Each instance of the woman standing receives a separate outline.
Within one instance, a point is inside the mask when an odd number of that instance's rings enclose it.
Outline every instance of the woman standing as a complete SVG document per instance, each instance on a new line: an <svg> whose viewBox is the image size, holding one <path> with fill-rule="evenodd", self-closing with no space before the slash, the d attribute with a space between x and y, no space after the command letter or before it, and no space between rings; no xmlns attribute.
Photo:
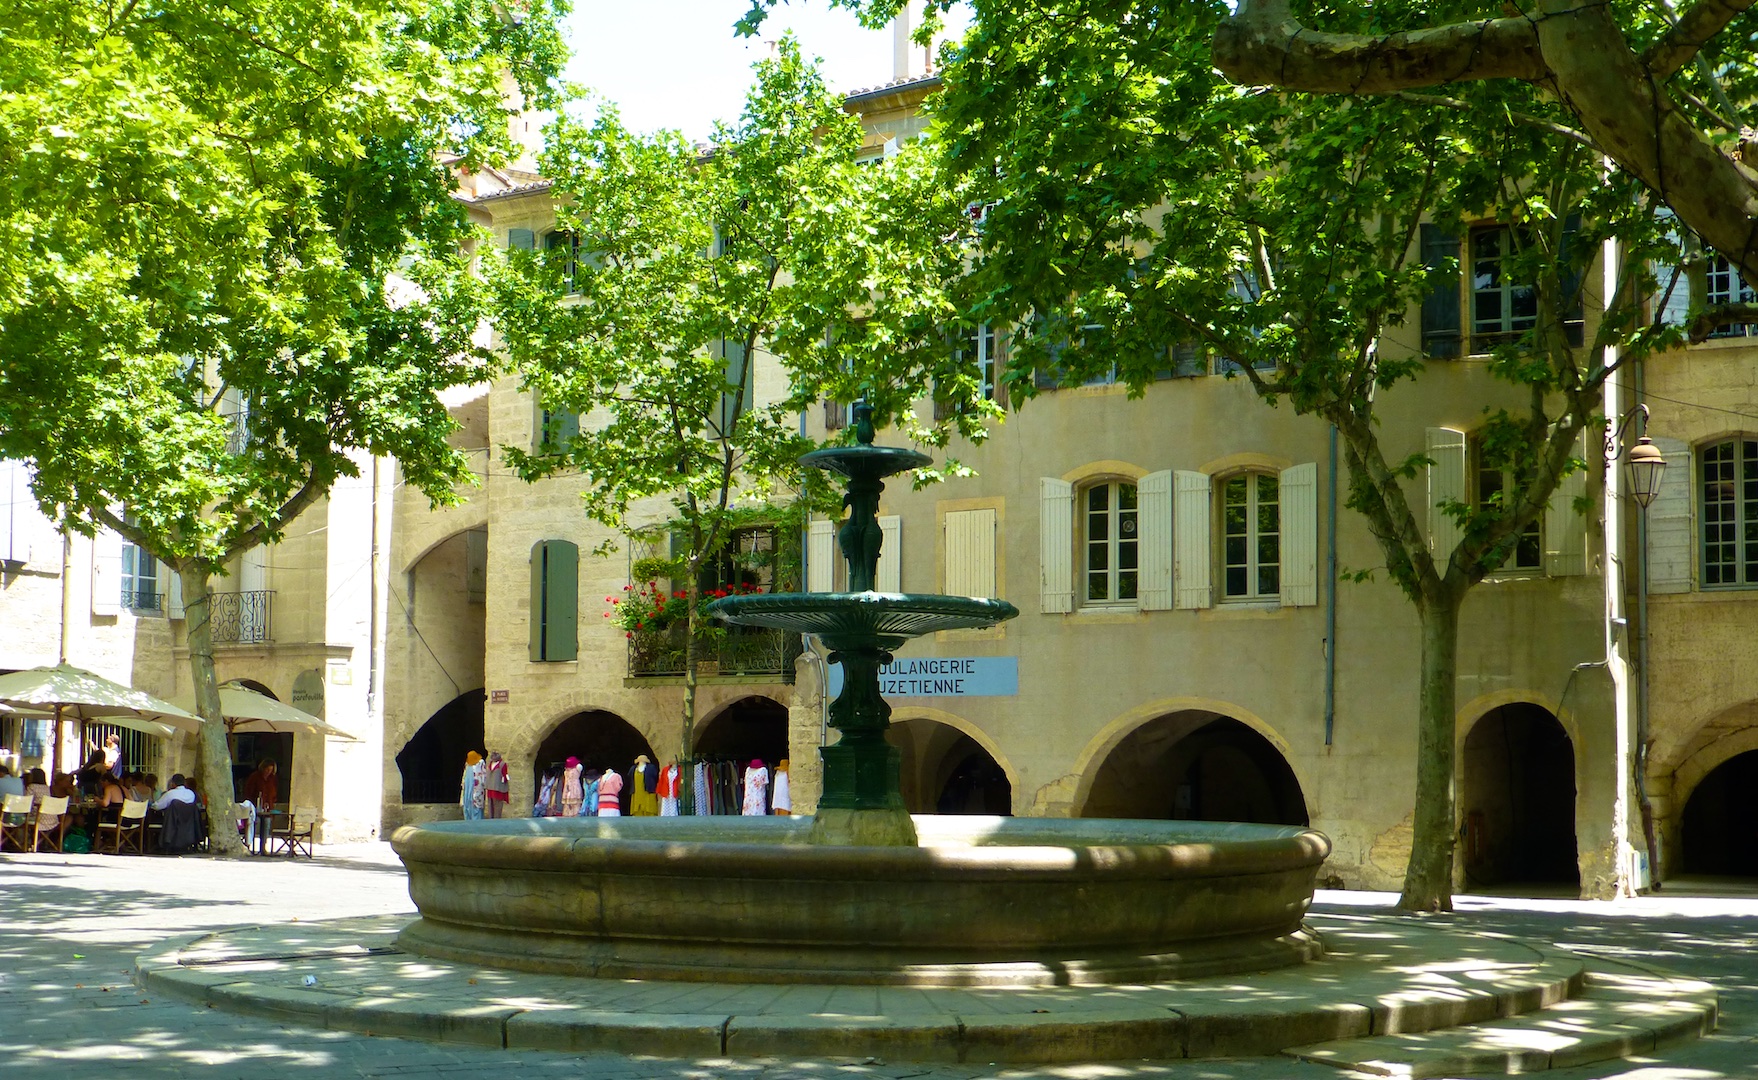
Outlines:
<svg viewBox="0 0 1758 1080"><path fill-rule="evenodd" d="M498 819L502 817L509 798L510 789L508 768L500 752L491 752L487 763L485 799L485 816L490 819Z"/></svg>
<svg viewBox="0 0 1758 1080"><path fill-rule="evenodd" d="M465 820L479 820L483 818L483 814L486 774L481 755L474 750L467 753L466 764L462 780L461 803Z"/></svg>
<svg viewBox="0 0 1758 1080"><path fill-rule="evenodd" d="M582 780L583 766L577 757L569 756L566 761L562 776L561 791L561 817L579 817L584 799L584 789Z"/></svg>

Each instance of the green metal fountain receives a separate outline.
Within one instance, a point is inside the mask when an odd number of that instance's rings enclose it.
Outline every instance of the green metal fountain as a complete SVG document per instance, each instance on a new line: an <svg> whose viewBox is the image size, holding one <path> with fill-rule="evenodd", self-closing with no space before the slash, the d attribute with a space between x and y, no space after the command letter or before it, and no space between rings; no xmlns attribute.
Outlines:
<svg viewBox="0 0 1758 1080"><path fill-rule="evenodd" d="M885 739L891 710L880 691L880 671L910 639L941 630L990 627L1019 614L1013 604L993 599L936 595L882 593L874 590L883 535L876 516L885 478L930 464L929 456L904 448L872 445L875 434L870 405L862 401L853 406L854 445L828 448L805 454L801 463L845 476L847 518L836 535L848 569L848 592L822 594L790 593L735 596L716 601L707 610L728 623L781 629L817 635L830 650L829 660L844 665L843 690L829 709L829 723L842 734L839 743L823 747L823 791L813 823L813 843L914 845L918 838L900 793L900 752Z"/></svg>

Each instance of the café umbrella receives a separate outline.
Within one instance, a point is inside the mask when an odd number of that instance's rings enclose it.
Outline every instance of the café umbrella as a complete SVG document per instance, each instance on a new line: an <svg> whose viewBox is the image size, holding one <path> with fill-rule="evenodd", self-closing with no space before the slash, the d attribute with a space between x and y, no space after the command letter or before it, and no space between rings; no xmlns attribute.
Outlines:
<svg viewBox="0 0 1758 1080"><path fill-rule="evenodd" d="M228 684L219 687L220 711L228 732L301 732L354 741L358 738L302 710L246 687Z"/></svg>
<svg viewBox="0 0 1758 1080"><path fill-rule="evenodd" d="M101 722L164 737L173 734L174 729L197 730L202 723L199 717L165 700L72 665L63 663L0 675L0 702L24 713L46 713L54 717L56 737L52 747L59 741L60 721L67 719ZM50 769L59 767L51 756Z"/></svg>

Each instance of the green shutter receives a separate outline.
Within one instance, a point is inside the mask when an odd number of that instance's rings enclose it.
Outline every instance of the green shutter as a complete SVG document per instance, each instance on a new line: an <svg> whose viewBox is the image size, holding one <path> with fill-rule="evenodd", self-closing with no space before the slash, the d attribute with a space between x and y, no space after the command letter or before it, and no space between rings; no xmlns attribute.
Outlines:
<svg viewBox="0 0 1758 1080"><path fill-rule="evenodd" d="M535 250L535 235L533 230L527 229L510 229L508 233L508 250L524 250L528 251Z"/></svg>
<svg viewBox="0 0 1758 1080"><path fill-rule="evenodd" d="M572 543L561 539L546 542L547 552L544 587L544 659L550 661L568 661L577 659L578 647L577 619L578 597L578 547Z"/></svg>
<svg viewBox="0 0 1758 1080"><path fill-rule="evenodd" d="M1561 264L1562 311L1567 343L1577 348L1584 344L1584 306L1583 301L1584 267L1576 267L1575 262L1580 244L1578 237L1581 225L1580 214L1570 214L1565 221L1561 242L1560 258Z"/></svg>
<svg viewBox="0 0 1758 1080"><path fill-rule="evenodd" d="M530 563L531 602L529 610L530 660L536 662L544 660L545 569L548 542L539 540L532 548Z"/></svg>
<svg viewBox="0 0 1758 1080"><path fill-rule="evenodd" d="M1428 294L1423 301L1421 311L1421 330L1423 354L1431 358L1450 358L1460 356L1461 320L1457 261L1460 255L1459 239L1433 224L1422 224L1421 229L1421 249L1423 265L1428 269Z"/></svg>

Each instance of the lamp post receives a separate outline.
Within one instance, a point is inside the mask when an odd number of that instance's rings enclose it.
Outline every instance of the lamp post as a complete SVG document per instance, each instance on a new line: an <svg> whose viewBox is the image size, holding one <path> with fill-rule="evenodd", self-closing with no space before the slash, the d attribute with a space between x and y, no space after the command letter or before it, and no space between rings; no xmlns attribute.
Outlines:
<svg viewBox="0 0 1758 1080"><path fill-rule="evenodd" d="M1648 411L1644 404L1636 404L1622 419L1608 449L1614 449L1627 426L1639 416L1641 435L1624 456L1626 487L1639 508L1637 523L1637 701L1633 777L1648 861L1651 889L1660 889L1660 868L1657 833L1646 781L1649 744L1649 647L1647 602L1648 584L1648 509L1658 494L1666 468L1665 456L1646 434Z"/></svg>

